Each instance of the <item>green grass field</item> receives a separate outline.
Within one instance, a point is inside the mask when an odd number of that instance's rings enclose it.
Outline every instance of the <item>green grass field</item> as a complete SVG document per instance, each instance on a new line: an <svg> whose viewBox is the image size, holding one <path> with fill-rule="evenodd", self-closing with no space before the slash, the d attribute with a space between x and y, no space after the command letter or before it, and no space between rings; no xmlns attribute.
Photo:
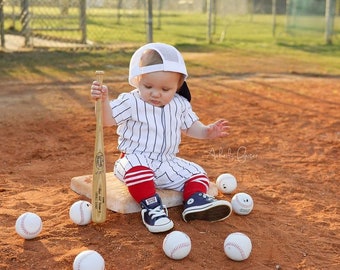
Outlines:
<svg viewBox="0 0 340 270"><path fill-rule="evenodd" d="M292 26L286 32L285 23L285 16L277 16L276 36L272 35L272 15L266 15L217 17L214 31L212 44L207 44L207 14L194 13L164 12L162 15L160 29L157 28L158 23L156 14L154 21L154 41L170 43L176 46L183 52L190 52L205 53L216 52L217 57L207 58L198 58L199 63L188 61L191 73L201 75L208 71L204 67L216 66L227 72L250 72L246 64L248 59L252 60L271 59L271 63L288 63L285 72L293 72L326 75L340 75L340 43L336 34L332 45L325 45L324 38L322 31L323 17L301 17L298 26ZM114 69L115 74L125 76L127 71L128 63L134 49L146 42L146 35L144 13L140 11L131 11L123 13L118 24L116 10L109 10L89 9L88 14L87 26L88 32L88 39L101 44L120 44L119 49L88 51L66 51L50 50L13 53L1 53L0 69L1 69L0 79L16 78L29 79L39 79L45 76L54 79L62 80L80 77L88 77L96 67ZM36 19L32 27L41 27L47 23L53 26L60 26L60 22L67 22L67 27L77 27L77 10L70 8L68 19L59 20L54 17L59 13L59 9L40 9L35 6L34 11L35 16L46 14L52 17L48 19ZM37 31L41 34L67 37L78 40L79 33L75 31L60 32L56 31ZM243 70L235 70L239 59L244 59ZM5 29L9 29L13 23L8 17L5 22ZM340 33L340 26L337 20L335 24L335 32ZM20 30L16 23L15 29ZM124 50L124 44L129 45Z"/></svg>

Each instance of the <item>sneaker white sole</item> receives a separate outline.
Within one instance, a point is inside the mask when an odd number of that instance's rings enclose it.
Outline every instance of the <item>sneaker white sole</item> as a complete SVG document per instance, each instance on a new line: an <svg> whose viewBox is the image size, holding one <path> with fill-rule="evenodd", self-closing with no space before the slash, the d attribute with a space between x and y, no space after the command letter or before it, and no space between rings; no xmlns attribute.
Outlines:
<svg viewBox="0 0 340 270"><path fill-rule="evenodd" d="M151 233L160 233L165 232L171 230L174 226L174 224L170 219L168 223L160 225L154 225L152 226L144 222L144 219L143 222L144 224Z"/></svg>
<svg viewBox="0 0 340 270"><path fill-rule="evenodd" d="M185 222L187 222L193 220L204 220L212 222L224 220L230 216L232 212L232 206L228 201L218 200L208 204L197 206L189 207L183 211L182 216Z"/></svg>

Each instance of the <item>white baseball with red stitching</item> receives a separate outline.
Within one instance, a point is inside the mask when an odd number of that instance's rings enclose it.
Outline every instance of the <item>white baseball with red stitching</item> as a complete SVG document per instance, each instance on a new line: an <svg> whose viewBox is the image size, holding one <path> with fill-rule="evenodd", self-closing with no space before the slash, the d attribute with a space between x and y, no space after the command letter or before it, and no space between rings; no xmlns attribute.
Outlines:
<svg viewBox="0 0 340 270"><path fill-rule="evenodd" d="M97 251L91 250L87 250L80 252L75 258L73 264L73 270L104 270L105 268L105 263L104 259Z"/></svg>
<svg viewBox="0 0 340 270"><path fill-rule="evenodd" d="M249 194L242 192L234 195L231 201L233 211L237 214L240 215L248 215L253 210L254 204L252 197Z"/></svg>
<svg viewBox="0 0 340 270"><path fill-rule="evenodd" d="M92 204L86 201L81 200L76 202L70 207L69 214L70 218L75 224L80 225L86 225L90 223L92 219Z"/></svg>
<svg viewBox="0 0 340 270"><path fill-rule="evenodd" d="M40 233L42 229L42 221L40 217L36 214L31 212L26 212L19 216L17 220L16 221L15 228L17 233L22 237L26 239L32 239L38 236Z"/></svg>
<svg viewBox="0 0 340 270"><path fill-rule="evenodd" d="M246 234L238 232L236 232L228 235L229 236L225 239L224 246L224 250L227 257L235 261L242 261L247 259L250 255L252 248L252 244L250 239Z"/></svg>
<svg viewBox="0 0 340 270"><path fill-rule="evenodd" d="M163 244L163 249L166 255L170 258L175 260L179 260L184 258L189 255L189 254L191 250L191 241L188 235L183 232L179 231L173 231L167 235L164 239Z"/></svg>

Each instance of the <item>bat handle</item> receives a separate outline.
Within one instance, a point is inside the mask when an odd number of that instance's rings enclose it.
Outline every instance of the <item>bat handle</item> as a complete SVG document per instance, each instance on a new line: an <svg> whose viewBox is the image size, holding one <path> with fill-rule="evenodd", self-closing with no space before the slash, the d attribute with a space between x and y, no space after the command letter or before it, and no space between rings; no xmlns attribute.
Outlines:
<svg viewBox="0 0 340 270"><path fill-rule="evenodd" d="M95 72L96 76L96 80L100 83L101 86L103 82L104 72L105 71L97 71Z"/></svg>
<svg viewBox="0 0 340 270"><path fill-rule="evenodd" d="M102 112L101 112L102 110L101 105L102 105L100 100L98 98L96 101L96 118L97 124L100 120L100 126L102 121L102 115L101 117ZM96 77L96 79L100 84L100 86L102 86L104 74L104 71L97 70L95 73Z"/></svg>

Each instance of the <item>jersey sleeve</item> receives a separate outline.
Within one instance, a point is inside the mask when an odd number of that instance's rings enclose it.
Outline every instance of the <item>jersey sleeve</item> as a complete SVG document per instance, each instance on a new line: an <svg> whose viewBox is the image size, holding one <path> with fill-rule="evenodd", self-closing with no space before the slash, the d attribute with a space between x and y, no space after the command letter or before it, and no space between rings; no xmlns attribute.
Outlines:
<svg viewBox="0 0 340 270"><path fill-rule="evenodd" d="M131 111L132 113L131 106L131 94L129 93L123 93L118 96L118 98L110 101L111 111L112 109L112 115L118 125L130 119L131 119Z"/></svg>
<svg viewBox="0 0 340 270"><path fill-rule="evenodd" d="M193 123L199 120L199 118L196 114L192 109L191 105L184 97L183 100L183 107L182 122L181 129L184 130L190 128Z"/></svg>

